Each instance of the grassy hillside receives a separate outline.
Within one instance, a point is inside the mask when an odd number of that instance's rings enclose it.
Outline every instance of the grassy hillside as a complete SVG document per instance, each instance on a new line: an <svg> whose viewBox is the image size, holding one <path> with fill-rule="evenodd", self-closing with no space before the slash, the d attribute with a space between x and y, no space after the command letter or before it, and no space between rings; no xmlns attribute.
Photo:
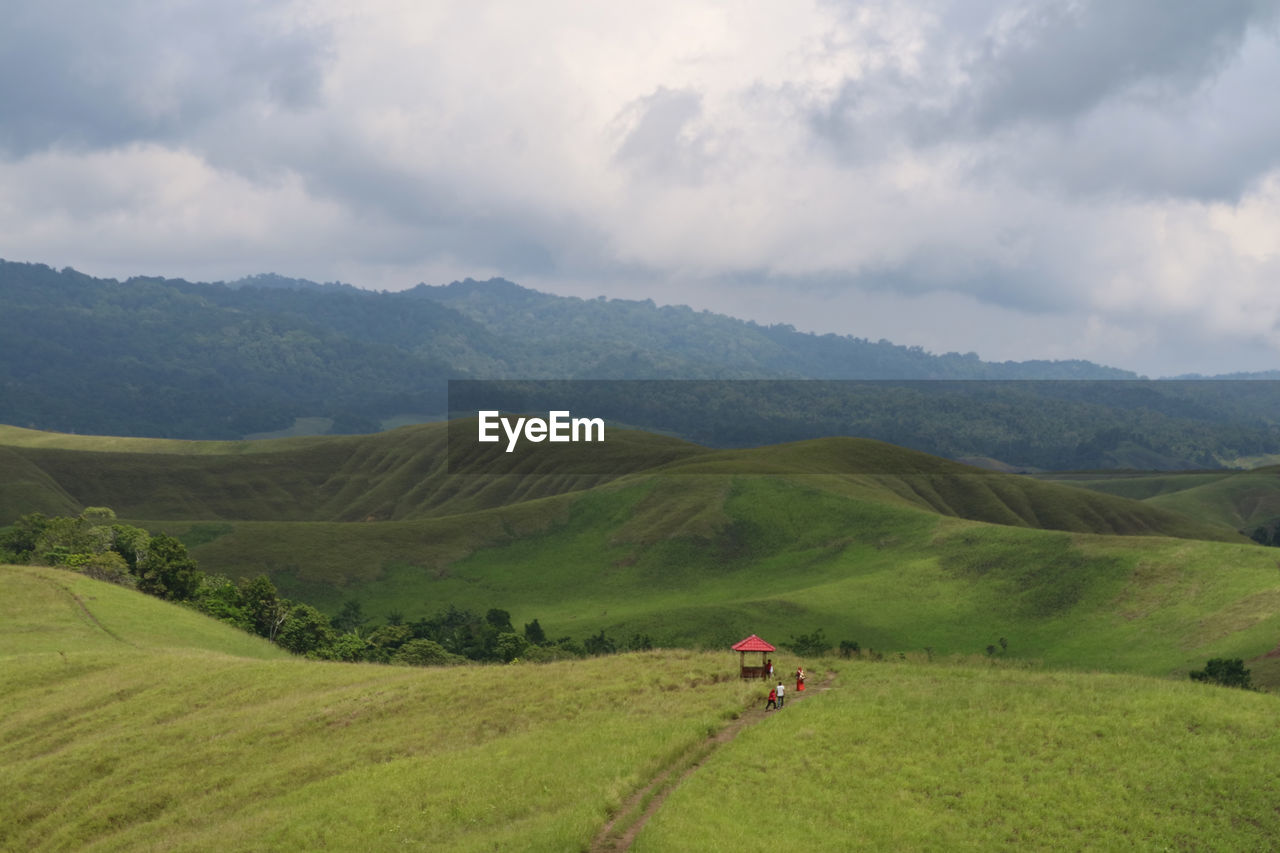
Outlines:
<svg viewBox="0 0 1280 853"><path fill-rule="evenodd" d="M1140 677L1029 670L997 662L800 661L780 653L782 672L804 662L814 676L808 698L771 715L718 749L707 738L737 715L760 719L761 689L733 678L736 654L660 651L554 664L420 669L252 657L261 644L237 653L215 622L194 642L201 617L133 592L54 570L0 568L0 850L141 850L583 850L627 797L664 769L706 756L640 832L634 849L969 849L1266 848L1280 830L1268 783L1280 746L1274 724L1277 697ZM827 668L838 670L831 691L822 691Z"/></svg>
<svg viewBox="0 0 1280 853"><path fill-rule="evenodd" d="M0 566L0 659L9 660L21 655L60 656L65 663L81 653L118 652L127 656L157 650L207 653L268 660L287 658L288 654L271 643L181 607L69 571L35 566Z"/></svg>
<svg viewBox="0 0 1280 853"><path fill-rule="evenodd" d="M55 507L109 505L122 517L157 520L384 521L458 514L586 489L627 474L659 470L671 474L846 474L824 487L873 500L920 507L943 514L997 523L1085 532L1171 535L1192 538L1239 540L1232 532L1172 512L1011 475L984 471L869 439L822 439L740 451L712 451L672 438L628 430L611 430L606 455L594 457L588 473L571 474L561 454L533 454L501 476L451 476L446 469L447 427L441 423L410 426L368 436L314 437L238 442L201 442L60 435L0 426L0 505Z"/></svg>
<svg viewBox="0 0 1280 853"><path fill-rule="evenodd" d="M618 474L560 475L533 457L519 473L498 477L448 476L443 470L443 425L424 425L367 437L334 437L223 444L115 440L100 453L94 438L8 433L11 457L36 467L78 504L112 506L132 521L181 536L206 570L243 578L267 573L285 594L333 612L353 597L375 621L397 611L409 619L431 616L450 604L480 612L496 607L510 611L517 626L537 618L552 637L647 634L659 645L721 647L755 631L778 642L821 628L833 643L847 639L875 649L973 653L1006 637L1012 655L1064 665L1180 674L1214 656L1254 658L1277 646L1280 592L1273 551L1253 545L1232 530L1144 503L1020 476L985 472L870 440L830 439L742 451L707 451L674 440L633 432L618 444Z"/></svg>
<svg viewBox="0 0 1280 853"><path fill-rule="evenodd" d="M0 567L0 812L0 850L261 850L512 849L567 850L582 848L625 794L742 708L750 689L725 676L736 662L726 654L666 653L530 667L481 667L429 670L258 658L279 656L253 637L236 649L223 625L133 592L53 570Z"/></svg>
<svg viewBox="0 0 1280 853"><path fill-rule="evenodd" d="M367 436L308 437L235 442L72 436L0 426L0 506L111 506L122 517L163 520L380 521L458 513L586 488L612 479L607 466L587 474L563 474L554 457L536 457L501 478L452 478L446 470L447 429L444 423L409 426ZM673 438L617 429L610 433L611 460L619 471L640 470L706 452L703 448Z"/></svg>
<svg viewBox="0 0 1280 853"><path fill-rule="evenodd" d="M1244 471L1226 471L1207 473L1166 474L1143 473L1121 476L1094 476L1080 475L1069 478L1067 482L1093 490L1142 500L1149 505L1189 515L1238 529L1248 529L1280 518L1280 469L1275 466Z"/></svg>
<svg viewBox="0 0 1280 853"><path fill-rule="evenodd" d="M1280 749L1276 697L1127 676L883 663L843 665L834 689L753 727L716 755L670 797L635 842L634 851L699 850L956 850L1271 849L1280 829L1272 782Z"/></svg>
<svg viewBox="0 0 1280 853"><path fill-rule="evenodd" d="M285 593L336 611L343 599L356 598L375 619L397 610L410 619L433 614L450 603L482 612L493 606L510 610L516 626L537 618L550 635L584 638L601 630L618 639L645 632L659 644L720 647L755 631L776 643L821 627L832 641L849 640L882 650L934 648L938 653L978 651L1006 636L1013 655L1045 659L1056 664L1165 674L1199 667L1211 656L1254 657L1273 648L1280 633L1280 581L1273 552L1261 546L1170 538L1049 531L951 518L912 504L910 497L884 500L877 484L824 475L722 476L672 474L620 480L594 489L461 516L372 525L256 523L171 526L199 543L193 550L206 566L231 567L243 574L269 573Z"/></svg>

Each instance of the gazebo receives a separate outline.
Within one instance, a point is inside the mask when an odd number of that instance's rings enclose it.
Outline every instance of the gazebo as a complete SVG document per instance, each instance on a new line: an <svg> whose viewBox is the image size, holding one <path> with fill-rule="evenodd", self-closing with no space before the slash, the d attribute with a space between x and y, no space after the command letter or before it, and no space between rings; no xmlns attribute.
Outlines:
<svg viewBox="0 0 1280 853"><path fill-rule="evenodd" d="M766 660L766 654L776 651L775 647L760 638L754 634L733 645L732 649L740 652L740 674L742 679L750 679L754 678L765 679L769 675ZM750 666L745 663L745 656L746 652L761 652L761 664L757 666Z"/></svg>

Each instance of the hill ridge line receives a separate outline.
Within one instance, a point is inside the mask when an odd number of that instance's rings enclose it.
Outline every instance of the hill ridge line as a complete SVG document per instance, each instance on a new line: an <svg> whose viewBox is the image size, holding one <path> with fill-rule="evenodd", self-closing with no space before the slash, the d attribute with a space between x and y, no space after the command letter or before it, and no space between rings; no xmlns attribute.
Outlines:
<svg viewBox="0 0 1280 853"><path fill-rule="evenodd" d="M45 578L37 576L59 590L74 602L92 625L102 631L116 641L133 648L140 648L135 644L130 642L103 624L89 608L82 598L68 587L51 578Z"/></svg>

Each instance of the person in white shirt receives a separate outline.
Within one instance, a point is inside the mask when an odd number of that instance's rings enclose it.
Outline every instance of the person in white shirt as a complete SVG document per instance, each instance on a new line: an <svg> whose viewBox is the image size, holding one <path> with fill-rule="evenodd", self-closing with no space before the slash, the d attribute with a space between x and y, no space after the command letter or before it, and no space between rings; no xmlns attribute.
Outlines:
<svg viewBox="0 0 1280 853"><path fill-rule="evenodd" d="M784 702L784 684L780 681L776 687L777 701L777 708L782 709Z"/></svg>

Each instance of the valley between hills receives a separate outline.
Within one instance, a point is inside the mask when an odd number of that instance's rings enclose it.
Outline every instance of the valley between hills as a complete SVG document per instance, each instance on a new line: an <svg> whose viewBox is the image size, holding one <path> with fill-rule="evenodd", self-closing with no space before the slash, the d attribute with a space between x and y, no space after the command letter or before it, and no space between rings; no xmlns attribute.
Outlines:
<svg viewBox="0 0 1280 853"><path fill-rule="evenodd" d="M309 660L187 608L54 567L0 568L2 673L0 843L5 849L388 849L399 846L549 850L709 848L763 849L744 805L763 797L804 819L801 833L815 849L840 849L854 835L869 848L1022 844L1034 848L1203 843L1206 829L1248 848L1280 829L1265 792L1276 744L1273 695L1194 684L1186 675L1212 658L1245 659L1259 687L1280 685L1278 554L1238 532L1265 513L1273 473L1054 475L1072 483L979 469L871 440L830 438L743 450L712 450L670 437L622 430L610 435L617 469L577 473L552 457L529 457L505 475L449 474L444 423L368 435L215 442L76 436L0 427L0 507L63 516L110 506L121 521L182 540L207 574L241 582L266 575L284 595L331 615L357 600L370 630L386 621L423 619L446 608L502 608L515 626L535 619L551 637L644 637L652 649L533 663L421 667ZM762 705L759 683L739 680L729 645L752 632L774 641L780 672L803 664L832 688L721 743L712 736ZM671 773L682 780L643 818L631 800ZM831 799L847 778L860 780L854 799ZM782 793L765 780L804 767ZM826 655L793 643L825 638Z"/></svg>

